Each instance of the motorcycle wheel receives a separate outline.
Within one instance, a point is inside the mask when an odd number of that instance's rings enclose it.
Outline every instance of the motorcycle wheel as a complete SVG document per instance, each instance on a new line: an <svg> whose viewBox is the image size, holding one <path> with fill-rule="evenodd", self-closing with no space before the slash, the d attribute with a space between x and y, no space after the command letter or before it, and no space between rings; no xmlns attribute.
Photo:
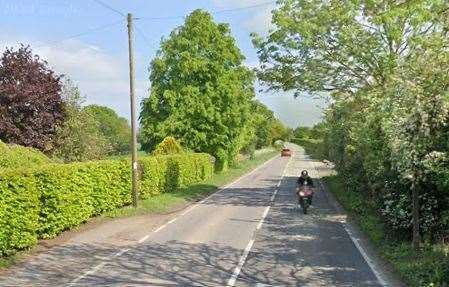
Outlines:
<svg viewBox="0 0 449 287"><path fill-rule="evenodd" d="M307 214L308 209L308 205L307 201L304 201L302 208L303 206L303 213L306 214Z"/></svg>

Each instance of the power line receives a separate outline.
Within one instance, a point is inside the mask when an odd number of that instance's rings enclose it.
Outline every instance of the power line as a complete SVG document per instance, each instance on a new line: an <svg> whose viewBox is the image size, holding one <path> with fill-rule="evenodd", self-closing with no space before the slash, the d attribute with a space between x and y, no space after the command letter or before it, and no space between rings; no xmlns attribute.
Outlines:
<svg viewBox="0 0 449 287"><path fill-rule="evenodd" d="M151 46L152 44L150 40L145 34L142 29L138 28L140 27L136 25L134 25L134 27L137 32L142 38L147 45ZM135 17L134 19L136 19Z"/></svg>
<svg viewBox="0 0 449 287"><path fill-rule="evenodd" d="M124 15L126 14L122 12L117 9L114 8L100 0L93 0L93 1L107 9L112 11L116 13L125 18L128 16Z"/></svg>
<svg viewBox="0 0 449 287"><path fill-rule="evenodd" d="M65 41L83 36L91 33L111 27L123 22L125 20L120 20L114 22L96 27L93 28L77 34L71 36L55 41L48 43L50 44L45 44L35 47L37 48L47 46L51 46L56 45L60 43Z"/></svg>
<svg viewBox="0 0 449 287"><path fill-rule="evenodd" d="M211 11L210 14L219 14L231 12L246 10L262 7L274 4L276 4L276 1L269 1L271 2L266 2L258 4L243 7L228 9L219 10ZM137 18L140 20L169 20L174 19L185 18L185 15L178 15L176 16L171 16L153 17L149 16L141 17Z"/></svg>

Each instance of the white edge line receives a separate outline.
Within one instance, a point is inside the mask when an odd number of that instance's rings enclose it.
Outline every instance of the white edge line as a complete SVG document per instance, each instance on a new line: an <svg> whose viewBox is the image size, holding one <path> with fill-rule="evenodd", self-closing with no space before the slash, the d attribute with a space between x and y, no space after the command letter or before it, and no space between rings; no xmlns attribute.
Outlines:
<svg viewBox="0 0 449 287"><path fill-rule="evenodd" d="M274 157L259 166L248 173L243 175L235 180L229 184L220 189L215 192L189 208L178 216L174 218L142 238L137 243L142 243L148 239L152 233L156 233L164 228L168 225L174 222L180 217L186 214L198 206L203 203L211 197L227 189L234 184L244 178L252 174L268 164L278 158L278 156L274 156ZM101 262L101 263L90 269L69 283L68 286L71 286L79 281L88 275L90 275L101 269L108 262ZM115 254L114 257L121 256L126 252L130 250L128 248L126 251L122 250Z"/></svg>
<svg viewBox="0 0 449 287"><path fill-rule="evenodd" d="M343 223L344 230L345 230L356 247L370 268L376 277L379 283L383 286L388 286L388 285L381 275L380 272L378 272L377 268L372 261L363 248L358 241L352 234L346 223Z"/></svg>
<svg viewBox="0 0 449 287"><path fill-rule="evenodd" d="M142 243L146 241L150 236L149 234L145 236L139 240L138 239L138 243Z"/></svg>
<svg viewBox="0 0 449 287"><path fill-rule="evenodd" d="M383 286L389 286L385 280L383 278L381 274L377 269L377 268L371 259L365 251L364 249L358 241L353 235L349 227L348 223L344 222L342 222L343 227L346 232L355 246L366 262L375 276L378 282ZM324 185L320 180L319 183L322 191L325 191ZM315 164L312 164L318 176L319 176L319 172L316 168Z"/></svg>
<svg viewBox="0 0 449 287"><path fill-rule="evenodd" d="M221 188L220 188L215 192L198 202L190 207L180 214L177 218L185 215L214 196L228 189L233 185L239 181L249 176L274 160L278 158L278 156L274 156L274 157L264 163L251 171L248 173L243 175L232 182Z"/></svg>

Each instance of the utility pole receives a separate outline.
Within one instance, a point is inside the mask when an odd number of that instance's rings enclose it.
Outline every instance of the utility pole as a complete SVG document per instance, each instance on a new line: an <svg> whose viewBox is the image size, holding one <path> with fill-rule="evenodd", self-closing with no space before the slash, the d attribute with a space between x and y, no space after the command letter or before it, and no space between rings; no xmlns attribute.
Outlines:
<svg viewBox="0 0 449 287"><path fill-rule="evenodd" d="M133 38L133 18L131 13L128 13L127 17L128 25L127 24L128 30L129 56L129 62L130 84L130 99L131 117L132 139L132 202L134 207L137 207L138 192L137 181L138 172L137 153L137 146L136 123L136 112L135 89L134 69Z"/></svg>

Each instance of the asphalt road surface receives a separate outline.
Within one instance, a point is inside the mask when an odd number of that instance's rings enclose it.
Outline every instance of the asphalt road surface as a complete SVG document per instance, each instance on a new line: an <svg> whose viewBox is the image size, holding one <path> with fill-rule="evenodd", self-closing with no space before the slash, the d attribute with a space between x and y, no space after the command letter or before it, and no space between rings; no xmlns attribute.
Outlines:
<svg viewBox="0 0 449 287"><path fill-rule="evenodd" d="M276 157L256 170L196 205L178 213L169 220L156 228L148 229L143 221L133 227L141 238L115 244L106 240L87 240L73 241L40 254L13 268L0 278L0 286L298 286L382 286L361 249L350 236L340 214L335 208L330 197L322 190L318 190L309 214L305 215L296 209L294 191L296 177L302 169L308 169L314 178L325 169L319 163L309 160L300 148L293 146L294 151L293 158ZM105 238L101 228L90 233L90 237Z"/></svg>

